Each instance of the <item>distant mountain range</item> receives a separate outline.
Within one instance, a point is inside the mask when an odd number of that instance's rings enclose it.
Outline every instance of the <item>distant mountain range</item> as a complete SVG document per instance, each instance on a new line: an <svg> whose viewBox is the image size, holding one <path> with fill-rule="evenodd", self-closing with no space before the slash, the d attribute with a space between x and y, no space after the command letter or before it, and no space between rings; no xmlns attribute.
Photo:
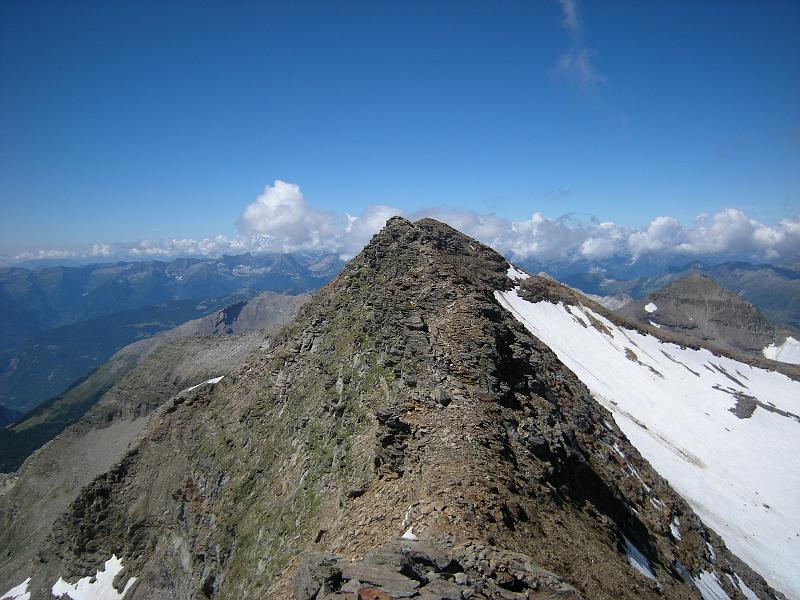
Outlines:
<svg viewBox="0 0 800 600"><path fill-rule="evenodd" d="M245 254L214 259L177 259L170 262L156 261L106 263L72 267L47 267L35 270L16 267L0 269L0 405L24 412L64 391L67 387L99 366L123 346L220 309L224 306L245 300L264 290L294 294L318 289L339 272L343 262L334 254Z"/></svg>
<svg viewBox="0 0 800 600"><path fill-rule="evenodd" d="M16 267L0 269L0 405L23 412L58 394L100 365L124 345L250 297L262 290L295 293L317 289L338 273L344 263L334 254L245 254L212 259L184 258L168 261L117 262L78 266L47 266L36 269ZM640 299L692 273L701 273L755 305L769 321L800 327L800 273L791 262L781 266L731 262L713 265L697 261L676 268L663 259L645 258L633 264L621 260L536 263L532 261L523 264L530 270L543 270L563 282L587 294L608 308L616 309L631 300Z"/></svg>
<svg viewBox="0 0 800 600"><path fill-rule="evenodd" d="M776 265L755 265L744 262L729 262L713 265L700 262L693 262L679 267L671 267L656 275L627 278L616 276L607 270L595 266L584 271L560 272L557 268L547 272L558 280L585 293L603 297L612 297L625 294L634 299L640 299L662 288L668 284L693 273L700 273L707 276L720 286L737 294L758 308L767 319L777 324L783 323L800 329L800 270Z"/></svg>
<svg viewBox="0 0 800 600"><path fill-rule="evenodd" d="M249 290L268 290L283 293L299 293L317 288L336 274L343 264L336 255L284 254L243 255L210 259L182 258L167 262L159 261L123 262L72 267L58 266L34 270L16 267L0 269L0 350L12 345L15 341L52 328L144 306L150 306L179 300L221 297Z"/></svg>
<svg viewBox="0 0 800 600"><path fill-rule="evenodd" d="M196 319L230 304L246 299L253 293L248 290L240 294L200 300L185 299L152 306L144 306L113 313L48 330L35 336L10 353L0 369L0 402L23 412L29 411L41 403L55 396L102 364L121 347L175 327L191 319Z"/></svg>
<svg viewBox="0 0 800 600"><path fill-rule="evenodd" d="M22 416L22 413L13 409L0 405L0 428L4 428L9 424L15 421Z"/></svg>

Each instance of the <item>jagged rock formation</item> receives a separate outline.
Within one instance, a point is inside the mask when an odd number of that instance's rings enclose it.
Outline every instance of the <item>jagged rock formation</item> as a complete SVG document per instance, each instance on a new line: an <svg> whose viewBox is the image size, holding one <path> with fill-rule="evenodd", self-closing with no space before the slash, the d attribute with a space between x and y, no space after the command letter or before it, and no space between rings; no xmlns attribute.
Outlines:
<svg viewBox="0 0 800 600"><path fill-rule="evenodd" d="M342 586L325 592L340 595L351 580L368 581L364 573L386 543L390 557L407 556L392 541L402 534L429 545L432 553L457 562L466 578L485 585L471 590L474 598L546 597L551 592L596 599L701 597L690 576L710 572L733 599L744 595L722 575L736 573L763 599L774 595L762 579L734 556L628 442L610 416L553 353L498 304L493 292L512 289L508 263L494 251L434 220L412 223L395 217L339 275L302 308L297 318L263 351L212 388L202 387L174 398L156 412L134 448L86 488L57 523L29 572L18 572L20 581L32 573L34 598L46 598L53 580L90 574L113 554L125 557L126 575L138 577L126 598L298 598L306 552L332 553L324 580L335 581L340 569ZM404 597L445 598L457 574L436 563ZM411 564L385 557L401 575L425 570L426 558L413 559ZM366 598L392 598L386 586ZM669 525L680 516L680 536L674 536ZM469 543L486 551L464 554ZM433 580L441 587L423 595Z"/></svg>
<svg viewBox="0 0 800 600"><path fill-rule="evenodd" d="M790 335L800 340L800 332L789 327L772 325L756 307L736 294L718 285L709 277L700 273L694 273L673 282L644 299L632 302L616 310L619 314L645 324L649 324L670 332L677 333L724 350L762 356L763 349L772 344L780 347Z"/></svg>
<svg viewBox="0 0 800 600"><path fill-rule="evenodd" d="M0 581L4 581L30 559L56 519L75 499L82 488L114 464L140 432L154 410L183 389L236 368L257 350L269 347L269 332L291 318L309 295L287 296L266 292L242 305L238 304L125 348L98 371L67 394L19 424L14 432L21 440L28 432L60 426L64 431L29 457L17 472L0 480L0 549ZM62 423L69 414L84 403L89 403L85 413L73 419L74 424Z"/></svg>

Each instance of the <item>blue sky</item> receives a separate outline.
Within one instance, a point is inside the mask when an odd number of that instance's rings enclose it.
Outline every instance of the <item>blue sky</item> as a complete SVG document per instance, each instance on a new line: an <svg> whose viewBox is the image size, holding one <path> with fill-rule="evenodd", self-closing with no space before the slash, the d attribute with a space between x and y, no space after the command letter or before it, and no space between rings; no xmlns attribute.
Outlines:
<svg viewBox="0 0 800 600"><path fill-rule="evenodd" d="M273 226L242 228L241 212L278 179L298 185L311 211L358 215L373 205L389 205L413 215L427 207L444 207L523 222L536 212L551 220L570 213L577 222L612 221L629 235L661 216L675 217L688 239L695 215L733 209L769 229L785 219L798 223L800 191L800 4L796 2L584 2L564 0L516 2L199 3L181 2L2 2L0 17L0 255L38 249L77 248L90 244L275 234ZM800 249L796 240L779 253Z"/></svg>

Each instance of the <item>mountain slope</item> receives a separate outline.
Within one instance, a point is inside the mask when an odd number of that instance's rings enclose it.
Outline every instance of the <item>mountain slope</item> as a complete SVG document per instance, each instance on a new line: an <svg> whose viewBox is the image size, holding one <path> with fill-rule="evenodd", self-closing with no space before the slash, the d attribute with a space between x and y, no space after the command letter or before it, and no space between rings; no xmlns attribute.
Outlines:
<svg viewBox="0 0 800 600"><path fill-rule="evenodd" d="M287 296L265 293L252 300L256 308L246 306L227 309L126 348L110 365L106 365L86 380L87 389L75 388L72 393L17 425L11 447L23 444L27 434L60 425L63 432L33 454L13 476L2 476L0 483L0 546L6 550L0 558L0 581L31 557L54 521L78 495L81 488L110 467L122 454L144 426L150 413L181 390L223 374L238 366L256 350L269 345L269 332L276 326L288 321L308 296ZM64 415L74 413L76 404L86 412L79 418L64 424ZM227 323L226 329L210 337L204 335L221 323ZM98 392L93 377L99 377L108 390ZM251 315L246 320L238 319L243 313ZM87 400L93 402L89 407L82 406ZM127 370L119 367L124 360Z"/></svg>
<svg viewBox="0 0 800 600"><path fill-rule="evenodd" d="M199 318L234 303L246 300L248 295L236 295L202 300L180 300L161 305L136 308L49 330L31 339L7 357L7 362L0 369L0 401L25 413L65 390L71 385L100 366L124 346L173 328L182 323Z"/></svg>
<svg viewBox="0 0 800 600"><path fill-rule="evenodd" d="M18 419L22 416L22 413L14 409L11 409L5 406L0 405L0 428L4 428Z"/></svg>
<svg viewBox="0 0 800 600"><path fill-rule="evenodd" d="M217 336L263 329L288 322L309 297L308 293L294 296L264 292L253 298L228 306L209 315L189 321L151 338L135 342L123 348L89 375L78 381L63 393L40 405L8 429L0 430L0 473L14 471L37 448L54 437L69 425L75 422L130 371L136 367L163 343L185 337Z"/></svg>
<svg viewBox="0 0 800 600"><path fill-rule="evenodd" d="M125 598L344 598L345 588L354 593L363 582L422 598L446 583L464 589L449 573L446 560L427 574L403 562L390 580L393 551L376 560L374 551L408 537L403 556L421 556L419 544L430 544L435 555L459 555L457 566L486 579L477 598L529 589L535 579L553 593L565 582L586 598L698 598L698 587L743 599L747 589L766 599L772 593L761 578L735 557L637 452L580 380L496 301L495 292L512 290L508 263L494 251L440 223L393 218L332 284L320 291L265 350L211 388L203 387L178 395L155 414L135 446L107 472L88 485L56 525L36 561L20 567L12 586L30 576L33 598L45 598L61 576L66 583L94 572L114 555L123 558L125 573L117 581L132 584ZM365 557L336 571L335 559L323 559L327 574L308 568L306 551L324 549L343 557ZM511 574L509 564L488 564L489 555L528 565ZM484 548L470 559L447 540ZM380 562L384 575L376 575L367 559Z"/></svg>
<svg viewBox="0 0 800 600"><path fill-rule="evenodd" d="M789 336L800 340L800 332L785 326L775 326L766 319L757 308L736 294L717 285L710 277L696 273L682 278L649 295L644 299L630 303L618 309L617 313L644 324L651 324L664 330L682 334L704 343L710 343L725 350L739 351L761 356L765 348L771 345L782 347Z"/></svg>
<svg viewBox="0 0 800 600"><path fill-rule="evenodd" d="M244 255L211 259L177 259L171 262L149 261L130 263L97 264L80 267L53 267L36 270L13 268L0 269L0 403L24 412L57 394L101 364L123 346L240 300L246 300L262 290L297 294L318 289L337 273L343 263L334 255L284 254Z"/></svg>
<svg viewBox="0 0 800 600"><path fill-rule="evenodd" d="M687 347L684 340L650 327L642 328L614 316L565 287L543 278L530 278L513 292L498 292L498 297L534 335L549 345L612 414L624 432L661 475L665 476L701 517L721 535L729 546L777 588L794 597L800 596L800 519L795 508L800 504L800 476L792 463L779 458L800 454L800 370L789 366L781 367L791 377L747 363L769 366L767 361L715 354L701 347Z"/></svg>

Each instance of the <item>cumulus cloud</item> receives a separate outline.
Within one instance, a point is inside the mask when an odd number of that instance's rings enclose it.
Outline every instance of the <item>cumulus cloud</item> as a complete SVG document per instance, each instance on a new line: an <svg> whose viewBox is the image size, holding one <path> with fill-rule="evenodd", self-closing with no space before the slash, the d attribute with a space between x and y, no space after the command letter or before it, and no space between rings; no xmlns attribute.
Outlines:
<svg viewBox="0 0 800 600"><path fill-rule="evenodd" d="M11 263L32 260L49 260L51 259L60 260L82 256L84 253L77 251L57 249L41 249L38 250L22 252L11 257L9 261L8 257L5 262Z"/></svg>
<svg viewBox="0 0 800 600"><path fill-rule="evenodd" d="M253 246L259 250L289 252L300 250L339 252L345 259L355 255L365 244L373 234L380 230L389 218L404 213L399 209L385 205L373 205L366 208L361 215L340 215L310 206L297 184L276 180L271 186L267 186L262 194L244 209L237 224L242 236ZM219 240L220 245L231 244L233 240Z"/></svg>
<svg viewBox="0 0 800 600"><path fill-rule="evenodd" d="M500 216L447 207L435 207L413 211L377 204L368 207L358 215L339 214L317 208L306 201L298 185L277 180L244 209L238 222L240 234L232 236L220 235L202 239L143 240L132 244L95 244L84 251L44 250L6 257L6 263L33 259L100 258L168 258L178 256L218 256L225 254L307 251L334 252L345 258L354 257L391 216L400 215L413 220L430 217L443 221L516 260L535 259L542 262L583 260L600 261L614 257L635 261L645 256L745 258L753 260L770 260L800 255L800 214L771 225L764 224L731 207L710 215L700 214L686 227L675 216L659 215L642 228L628 228L609 221L582 220L568 214L554 219L535 211L528 219L512 220Z"/></svg>
<svg viewBox="0 0 800 600"><path fill-rule="evenodd" d="M696 225L688 234L685 241L679 246L680 251L692 254L718 254L727 252L731 248L735 248L744 254L762 255L769 258L792 254L800 251L800 217L782 220L775 226L768 226L752 219L739 210L728 208L714 214L709 221L707 216L697 220Z"/></svg>
<svg viewBox="0 0 800 600"><path fill-rule="evenodd" d="M360 216L346 215L346 223L342 235L338 237L338 245L336 249L343 258L347 259L357 254L375 233L381 230L389 218L405 214L405 211L386 205L371 205L365 209Z"/></svg>
<svg viewBox="0 0 800 600"><path fill-rule="evenodd" d="M673 217L663 216L657 216L645 230L632 232L628 238L628 245L632 255L635 259L644 254L649 253L659 254L672 249L677 250L686 234L678 220Z"/></svg>
<svg viewBox="0 0 800 600"><path fill-rule="evenodd" d="M589 237L580 245L580 255L590 260L601 260L606 259L614 255L616 250L614 242L608 238L598 237Z"/></svg>
<svg viewBox="0 0 800 600"><path fill-rule="evenodd" d="M325 249L326 244L337 232L337 216L333 213L313 208L308 205L298 185L276 180L272 186L267 186L262 194L253 202L245 208L238 222L239 228L244 234L264 236L287 251L297 248L314 248Z"/></svg>

